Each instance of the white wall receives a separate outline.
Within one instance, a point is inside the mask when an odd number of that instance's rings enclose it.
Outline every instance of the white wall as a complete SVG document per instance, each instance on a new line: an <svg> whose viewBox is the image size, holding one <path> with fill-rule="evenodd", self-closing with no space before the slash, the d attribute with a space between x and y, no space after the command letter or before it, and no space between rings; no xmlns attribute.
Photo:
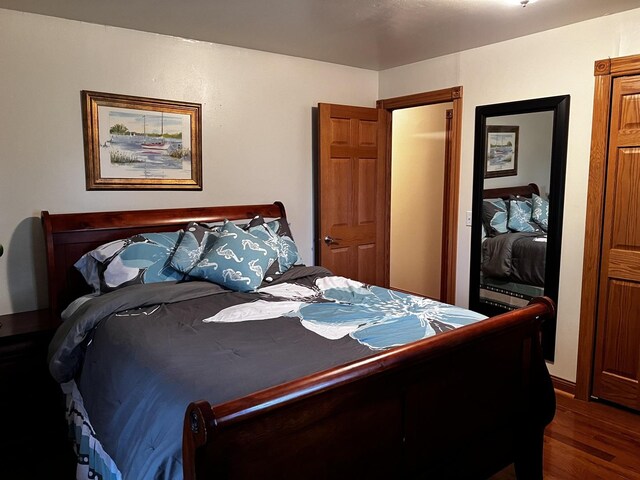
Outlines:
<svg viewBox="0 0 640 480"><path fill-rule="evenodd" d="M44 247L39 218L41 210L62 212L199 206L284 201L295 237L305 261L313 263L312 240L312 108L320 102L373 106L377 98L378 76L377 72L255 51L0 9L0 242L6 249L0 260L0 314L23 311L47 306ZM204 191L200 192L86 191L80 101L81 89L201 103L203 108L202 145Z"/></svg>
<svg viewBox="0 0 640 480"><path fill-rule="evenodd" d="M0 241L7 251L0 259L0 314L47 306L43 242L38 218L42 208L54 212L106 210L283 201L287 207L293 230L305 259L312 260L312 107L321 102L373 105L375 100L460 85L464 86L457 281L457 304L466 305L468 296L470 228L464 226L464 212L471 209L474 117L477 105L564 94L571 94L571 103L556 361L550 367L552 374L573 381L575 376L593 91L593 63L598 59L640 53L640 8L546 32L380 72L376 72L243 49L4 10L0 9ZM203 103L203 192L86 192L79 93L82 89Z"/></svg>
<svg viewBox="0 0 640 480"><path fill-rule="evenodd" d="M580 295L593 98L594 62L599 59L640 53L640 8L549 31L380 72L380 99L462 85L464 106L462 132L457 281L456 304L468 305L470 229L464 225L466 211L471 209L472 195L473 137L476 106L518 100L567 94L571 94L566 185L558 316L556 359L550 370L552 374L570 381L575 380L579 323Z"/></svg>

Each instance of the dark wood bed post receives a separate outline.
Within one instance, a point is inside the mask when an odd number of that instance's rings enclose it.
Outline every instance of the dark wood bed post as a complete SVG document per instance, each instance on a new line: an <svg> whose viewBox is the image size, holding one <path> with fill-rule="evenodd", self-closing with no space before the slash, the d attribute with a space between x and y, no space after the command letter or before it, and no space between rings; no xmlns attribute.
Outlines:
<svg viewBox="0 0 640 480"><path fill-rule="evenodd" d="M45 237L45 241L47 264L48 291L49 301L49 309L52 314L52 319L59 318L60 311L58 303L58 298L56 286L56 267L53 236L53 228L51 224L51 219L48 211L41 211L41 221Z"/></svg>
<svg viewBox="0 0 640 480"><path fill-rule="evenodd" d="M538 185L534 183L530 183L526 185L506 187L487 189L483 190L483 198L499 198L508 199L514 196L519 196L531 198L533 194L540 195L540 193Z"/></svg>
<svg viewBox="0 0 640 480"><path fill-rule="evenodd" d="M536 412L534 405L548 405L547 409L541 410L536 418L528 419L523 425L518 440L518 446L514 460L516 475L518 480L543 480L543 456L544 434L545 427L552 421L555 414L556 401L552 382L546 366L540 341L527 342L527 348L532 350L529 355L526 351L522 354L532 359L529 371L524 374L529 377L524 382L527 386L525 399L526 405L525 410ZM532 303L545 303L550 310L550 317L555 317L556 313L555 305L552 300L547 297L540 297L532 300ZM534 389L530 387L536 384L542 388Z"/></svg>

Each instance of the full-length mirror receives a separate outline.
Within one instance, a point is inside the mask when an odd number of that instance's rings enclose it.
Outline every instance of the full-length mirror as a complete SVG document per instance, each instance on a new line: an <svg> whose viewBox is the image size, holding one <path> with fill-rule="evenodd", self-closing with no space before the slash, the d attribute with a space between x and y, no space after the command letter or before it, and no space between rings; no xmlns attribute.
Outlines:
<svg viewBox="0 0 640 480"><path fill-rule="evenodd" d="M473 208L469 307L473 310L489 315L494 315L526 305L533 297L545 295L558 302L559 272L568 128L569 95L476 107ZM555 353L556 320L543 324L542 342L545 358L553 361Z"/></svg>

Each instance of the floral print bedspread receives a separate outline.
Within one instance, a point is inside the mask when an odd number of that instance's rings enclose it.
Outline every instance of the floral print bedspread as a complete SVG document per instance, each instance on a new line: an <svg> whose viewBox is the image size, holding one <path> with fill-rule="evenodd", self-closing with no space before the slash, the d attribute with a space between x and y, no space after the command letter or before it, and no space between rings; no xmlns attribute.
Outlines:
<svg viewBox="0 0 640 480"><path fill-rule="evenodd" d="M473 323L487 317L475 312L422 297L365 284L339 276L318 277L311 287L295 283L285 283L261 288L258 292L262 294L258 300L229 307L202 321L222 323L265 320L282 316L297 317L305 328L325 338L333 340L349 336L373 350L380 350L402 345Z"/></svg>

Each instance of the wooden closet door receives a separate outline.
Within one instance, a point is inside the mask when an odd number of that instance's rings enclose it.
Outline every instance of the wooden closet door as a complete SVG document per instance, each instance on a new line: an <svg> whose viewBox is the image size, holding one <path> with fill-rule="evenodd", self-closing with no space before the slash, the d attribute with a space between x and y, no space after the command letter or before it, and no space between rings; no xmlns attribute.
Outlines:
<svg viewBox="0 0 640 480"><path fill-rule="evenodd" d="M618 78L614 80L612 100L602 246L593 392L596 396L640 411L640 76Z"/></svg>

